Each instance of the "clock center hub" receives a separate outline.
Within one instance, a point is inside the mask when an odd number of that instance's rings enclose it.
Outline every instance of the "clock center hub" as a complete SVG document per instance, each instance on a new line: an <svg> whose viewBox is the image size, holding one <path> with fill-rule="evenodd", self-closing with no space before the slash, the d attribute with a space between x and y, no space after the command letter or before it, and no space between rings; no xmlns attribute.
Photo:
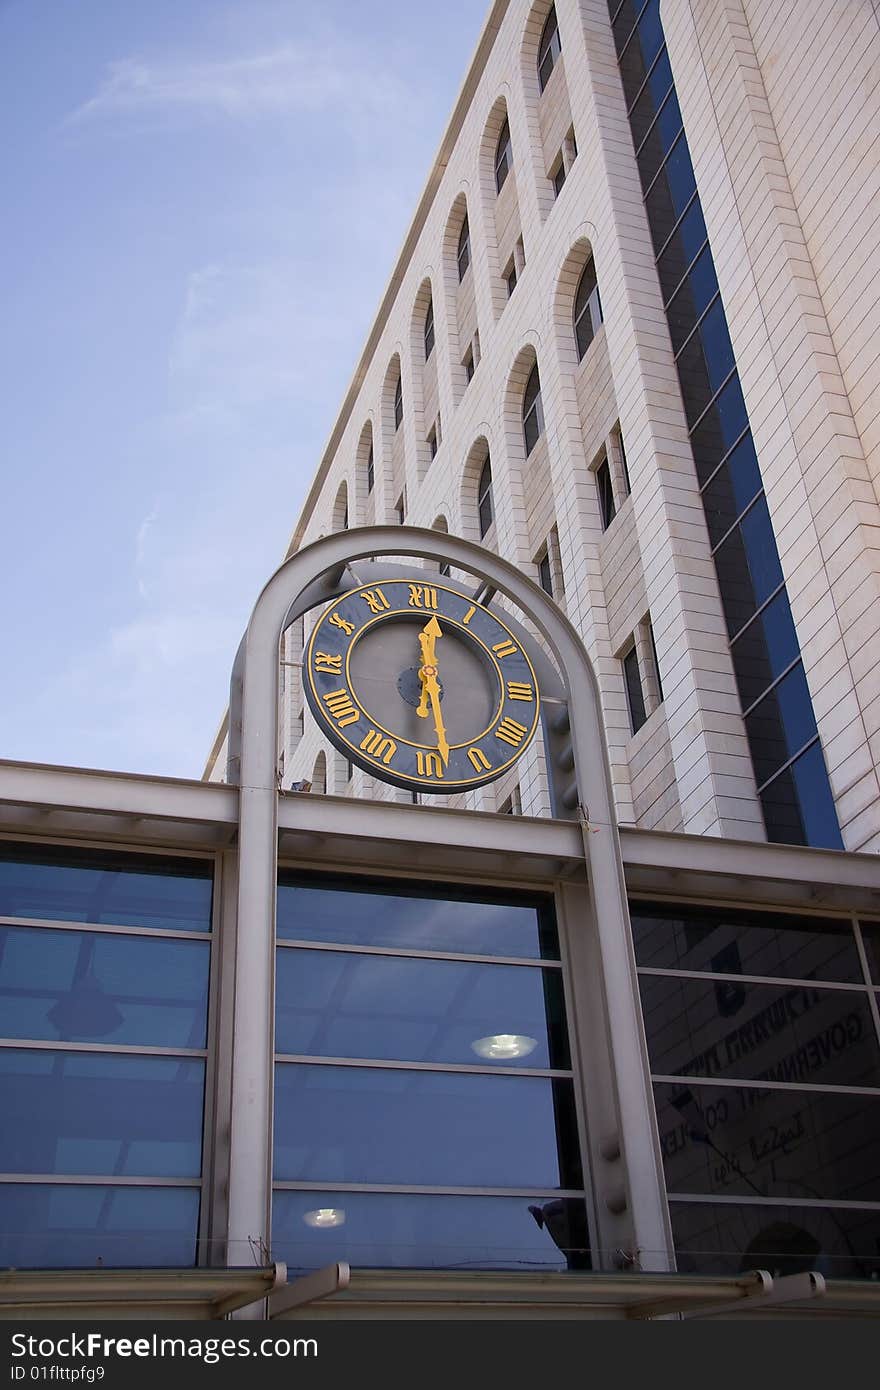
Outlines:
<svg viewBox="0 0 880 1390"><path fill-rule="evenodd" d="M422 698L423 685L420 676L420 669L426 675L437 675L437 668L433 666L426 666L421 668L413 667L408 668L401 672L397 680L397 689L402 699L413 708L418 707ZM442 680L438 679L439 700L443 700L444 689Z"/></svg>

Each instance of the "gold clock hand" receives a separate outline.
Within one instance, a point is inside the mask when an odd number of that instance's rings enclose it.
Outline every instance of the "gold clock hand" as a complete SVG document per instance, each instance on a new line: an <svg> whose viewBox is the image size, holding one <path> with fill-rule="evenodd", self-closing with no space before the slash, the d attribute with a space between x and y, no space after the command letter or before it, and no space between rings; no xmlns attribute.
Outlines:
<svg viewBox="0 0 880 1390"><path fill-rule="evenodd" d="M428 688L426 683L427 671L431 670L436 679L437 671L435 648L436 639L443 635L442 630L436 616L432 616L419 634L419 640L422 656L422 665L419 670L419 677L422 683L421 697L417 710L418 717L427 717L428 709Z"/></svg>
<svg viewBox="0 0 880 1390"><path fill-rule="evenodd" d="M425 685L430 699L437 738L437 747L445 765L448 765L449 753L449 748L440 707L439 688L436 676L428 676Z"/></svg>

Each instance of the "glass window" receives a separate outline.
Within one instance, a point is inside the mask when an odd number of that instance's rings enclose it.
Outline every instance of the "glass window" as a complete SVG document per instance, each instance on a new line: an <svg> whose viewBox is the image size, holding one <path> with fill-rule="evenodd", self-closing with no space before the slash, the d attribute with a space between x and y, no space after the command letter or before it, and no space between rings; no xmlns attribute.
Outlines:
<svg viewBox="0 0 880 1390"><path fill-rule="evenodd" d="M684 282L678 289L667 307L667 315L674 352L678 353L712 300L719 292L711 253L707 245L692 266Z"/></svg>
<svg viewBox="0 0 880 1390"><path fill-rule="evenodd" d="M657 266L664 302L668 300L680 284L685 273L707 241L707 234L699 200L694 198L672 234L658 254Z"/></svg>
<svg viewBox="0 0 880 1390"><path fill-rule="evenodd" d="M33 1269L115 1267L182 1267L195 1265L200 1193L198 1187L149 1187L98 1185L0 1184L0 1267Z"/></svg>
<svg viewBox="0 0 880 1390"><path fill-rule="evenodd" d="M496 191L500 193L512 166L512 153L509 123L505 118L496 147L495 160L495 177Z"/></svg>
<svg viewBox="0 0 880 1390"><path fill-rule="evenodd" d="M545 22L539 43L538 56L538 71L540 90L544 91L555 64L561 53L561 48L555 6L552 6Z"/></svg>
<svg viewBox="0 0 880 1390"><path fill-rule="evenodd" d="M537 363L536 362L531 371L525 387L522 410L524 443L526 456L530 454L543 430L544 425L541 400L540 385Z"/></svg>
<svg viewBox="0 0 880 1390"><path fill-rule="evenodd" d="M395 431L399 428L402 422L403 414L402 376L398 373L395 387L394 400L394 419Z"/></svg>
<svg viewBox="0 0 880 1390"><path fill-rule="evenodd" d="M632 732L636 733L646 721L647 716L645 706L638 663L636 648L632 646L622 659L623 670Z"/></svg>
<svg viewBox="0 0 880 1390"><path fill-rule="evenodd" d="M172 1047L198 1048L205 1047L209 956L209 943L38 928L0 928L0 1029L4 1037L53 1041L82 1041Z"/></svg>
<svg viewBox="0 0 880 1390"><path fill-rule="evenodd" d="M811 915L753 912L743 909L634 902L629 905L638 966L647 967L815 980L859 984L863 978L851 924L847 919L815 917Z"/></svg>
<svg viewBox="0 0 880 1390"><path fill-rule="evenodd" d="M802 1091L797 1089L774 1090L657 1083L654 1090L667 1185L670 1192L749 1196L868 1201L880 1201L880 1097Z"/></svg>
<svg viewBox="0 0 880 1390"><path fill-rule="evenodd" d="M666 97L653 124L644 139L638 151L637 160L643 187L649 186L672 148L682 128L682 119L675 91L671 89ZM644 95L651 89L647 83Z"/></svg>
<svg viewBox="0 0 880 1390"><path fill-rule="evenodd" d="M458 238L457 255L458 281L462 281L470 263L470 250L469 223L466 215Z"/></svg>
<svg viewBox="0 0 880 1390"><path fill-rule="evenodd" d="M580 278L574 302L574 329L579 361L583 358L602 322L602 313L595 267L592 258L587 263Z"/></svg>
<svg viewBox="0 0 880 1390"><path fill-rule="evenodd" d="M548 595L553 596L552 570L549 553L545 550L538 562L538 572L539 582L542 588Z"/></svg>
<svg viewBox="0 0 880 1390"><path fill-rule="evenodd" d="M390 1059L490 1066L502 1071L515 1067L569 1069L560 971L514 966L287 948L278 951L277 978L276 1051L285 1054L367 1059Z"/></svg>
<svg viewBox="0 0 880 1390"><path fill-rule="evenodd" d="M563 160L560 155L554 170L551 174L551 180L554 190L554 196L558 197L565 182L566 174Z"/></svg>
<svg viewBox="0 0 880 1390"><path fill-rule="evenodd" d="M871 977L875 984L880 984L880 921L870 921L863 918L860 922L861 934Z"/></svg>
<svg viewBox="0 0 880 1390"><path fill-rule="evenodd" d="M677 366L684 404L689 424L699 418L712 398L733 370L735 365L724 313L720 298L716 298L677 357Z"/></svg>
<svg viewBox="0 0 880 1390"><path fill-rule="evenodd" d="M659 19L656 15L658 0L650 0L646 10L639 4L633 5L636 17L642 11L642 19L625 43L623 33L629 21L629 7L615 18L615 35L620 47L620 69L628 104L633 102L645 78L663 45L662 33L659 29ZM649 11L654 12L655 22L652 27ZM660 41L658 46L657 35L660 31Z"/></svg>
<svg viewBox="0 0 880 1390"><path fill-rule="evenodd" d="M670 1208L679 1273L733 1275L762 1267L776 1277L815 1269L829 1278L877 1278L880 1272L880 1212L843 1208L803 1207L788 1205L686 1203L673 1201Z"/></svg>
<svg viewBox="0 0 880 1390"><path fill-rule="evenodd" d="M787 595L783 589L757 617L742 629L732 644L734 667L741 701L744 709L750 707L784 670L800 657L799 647Z"/></svg>
<svg viewBox="0 0 880 1390"><path fill-rule="evenodd" d="M321 1267L341 1259L357 1268L522 1269L531 1273L590 1268L588 1225L583 1199L401 1193L366 1193L332 1190L324 1191L278 1190L273 1198L273 1254L297 1272Z"/></svg>
<svg viewBox="0 0 880 1390"><path fill-rule="evenodd" d="M748 714L745 721L756 777L759 787L773 775L783 763L793 756L816 736L817 730L803 665L800 661Z"/></svg>
<svg viewBox="0 0 880 1390"><path fill-rule="evenodd" d="M442 1186L581 1188L572 1081L474 1073L279 1063L275 1069L275 1180L377 1183ZM449 1142L455 1135L468 1142Z"/></svg>
<svg viewBox="0 0 880 1390"><path fill-rule="evenodd" d="M616 512L609 464L606 456L595 470L595 475L603 530L607 530L615 516Z"/></svg>
<svg viewBox="0 0 880 1390"><path fill-rule="evenodd" d="M618 56L622 53L634 29L639 14L643 6L644 0L623 0L623 4L610 6L613 11L613 31L616 49Z"/></svg>
<svg viewBox="0 0 880 1390"><path fill-rule="evenodd" d="M629 113L630 124L635 150L640 147L673 84L672 73L667 53L665 49Z"/></svg>
<svg viewBox="0 0 880 1390"><path fill-rule="evenodd" d="M665 40L660 18L660 0L648 0L638 20L638 35L642 50L646 67L649 68L665 44Z"/></svg>
<svg viewBox="0 0 880 1390"><path fill-rule="evenodd" d="M424 342L425 360L427 361L434 347L435 340L433 306L433 302L431 298L427 308L424 325Z"/></svg>
<svg viewBox="0 0 880 1390"><path fill-rule="evenodd" d="M0 1049L0 1107L5 1121L0 1134L0 1171L11 1173L158 1176L191 1177L200 1173L204 1076L204 1063L200 1060L36 1050Z"/></svg>
<svg viewBox="0 0 880 1390"><path fill-rule="evenodd" d="M750 431L741 440L703 489L703 502L712 546L717 545L761 490L762 481Z"/></svg>
<svg viewBox="0 0 880 1390"><path fill-rule="evenodd" d="M60 848L29 851L19 844L0 844L0 916L7 916L133 926L178 931L210 931L213 869L209 862L178 859L164 861L130 854Z"/></svg>
<svg viewBox="0 0 880 1390"><path fill-rule="evenodd" d="M665 243L691 199L696 189L695 179L686 139L683 132L675 143L646 195L645 202L650 224L654 230L654 246L658 249Z"/></svg>
<svg viewBox="0 0 880 1390"><path fill-rule="evenodd" d="M478 483L477 495L479 528L481 538L485 537L493 523L494 517L491 465L488 456L483 465Z"/></svg>
<svg viewBox="0 0 880 1390"><path fill-rule="evenodd" d="M372 492L374 485L374 455L372 443L371 442L367 461L367 490L368 494Z"/></svg>
<svg viewBox="0 0 880 1390"><path fill-rule="evenodd" d="M514 259L512 257L504 274L508 297L511 297L517 282L517 273Z"/></svg>
<svg viewBox="0 0 880 1390"><path fill-rule="evenodd" d="M728 382L707 410L692 434L691 441L697 472L701 485L705 484L720 463L749 425L738 376L734 375Z"/></svg>
<svg viewBox="0 0 880 1390"><path fill-rule="evenodd" d="M464 360L464 365L467 383L470 383L473 377L475 369L474 356L473 349L469 347Z"/></svg>
<svg viewBox="0 0 880 1390"><path fill-rule="evenodd" d="M398 882L354 878L334 879L282 872L278 879L277 930L280 939L385 947L528 959L559 959L559 946L549 901L518 894L515 900L494 895L481 896L470 889L458 893L452 885L444 884L441 897L428 886L406 888Z"/></svg>
<svg viewBox="0 0 880 1390"><path fill-rule="evenodd" d="M818 740L760 792L768 840L785 843L803 843L817 847L841 849L843 844L821 747Z"/></svg>
<svg viewBox="0 0 880 1390"><path fill-rule="evenodd" d="M778 1082L869 1087L880 1086L880 1057L873 1020L864 993L801 985L766 985L641 974L639 978L651 1065L654 1073L763 1080Z"/></svg>
<svg viewBox="0 0 880 1390"><path fill-rule="evenodd" d="M715 561L730 637L734 636L759 607L771 597L783 582L783 578L771 522L765 499L762 494L745 514L736 528L715 551Z"/></svg>

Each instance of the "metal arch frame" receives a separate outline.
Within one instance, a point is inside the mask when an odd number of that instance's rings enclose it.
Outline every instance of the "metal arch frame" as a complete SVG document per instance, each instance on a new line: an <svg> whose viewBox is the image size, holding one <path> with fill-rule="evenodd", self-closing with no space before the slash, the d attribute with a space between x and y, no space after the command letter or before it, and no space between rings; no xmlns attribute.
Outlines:
<svg viewBox="0 0 880 1390"><path fill-rule="evenodd" d="M514 602L535 621L559 667L569 709L574 767L584 811L583 841L603 975L620 1129L634 1238L643 1270L673 1269L671 1232L630 929L627 898L597 683L590 659L576 631L543 591L509 562L471 542L422 528L378 525L329 535L297 552L272 575L259 596L233 666L230 691L229 780L239 786L237 925L231 1103L228 1258L238 1264L250 1249L261 1262L270 1242L274 1010L254 1004L273 998L278 823L277 756L278 716L277 665L282 632L301 613L338 595L348 565L379 555L431 560L467 571Z"/></svg>

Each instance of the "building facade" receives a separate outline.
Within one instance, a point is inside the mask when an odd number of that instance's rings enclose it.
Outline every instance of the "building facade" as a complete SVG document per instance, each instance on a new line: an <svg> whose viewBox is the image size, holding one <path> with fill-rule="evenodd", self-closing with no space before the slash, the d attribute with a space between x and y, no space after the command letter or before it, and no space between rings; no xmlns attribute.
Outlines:
<svg viewBox="0 0 880 1390"><path fill-rule="evenodd" d="M659 830L872 851L880 845L880 604L878 600L880 433L877 410L880 226L869 210L880 172L873 133L880 123L878 11L868 0L827 5L759 0L539 1L494 3L407 237L292 539L289 554L334 529L400 520L482 541L541 583L577 627L599 678L619 822ZM329 793L410 799L361 772L320 740L305 706L299 669L309 618L287 631L280 670L284 713L279 762L283 785L304 779ZM548 783L537 749L523 769L461 802L478 809L550 814ZM205 775L225 776L224 730L220 730Z"/></svg>

